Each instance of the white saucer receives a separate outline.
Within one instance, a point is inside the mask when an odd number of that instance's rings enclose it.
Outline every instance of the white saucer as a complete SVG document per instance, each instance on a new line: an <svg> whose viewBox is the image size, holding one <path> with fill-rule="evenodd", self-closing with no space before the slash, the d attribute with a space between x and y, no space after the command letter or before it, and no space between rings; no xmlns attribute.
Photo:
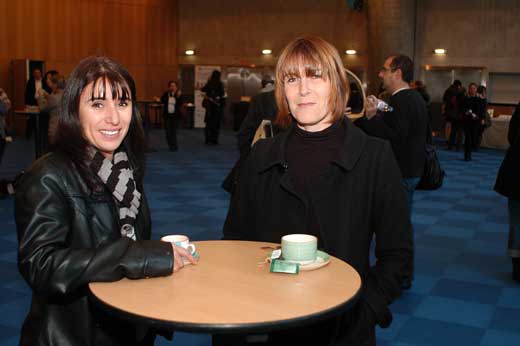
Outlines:
<svg viewBox="0 0 520 346"><path fill-rule="evenodd" d="M299 269L301 271L308 271L318 269L327 265L330 263L330 256L325 252L318 250L316 254L316 259L310 262L306 261L305 262L291 261L289 262L292 262L300 264Z"/></svg>

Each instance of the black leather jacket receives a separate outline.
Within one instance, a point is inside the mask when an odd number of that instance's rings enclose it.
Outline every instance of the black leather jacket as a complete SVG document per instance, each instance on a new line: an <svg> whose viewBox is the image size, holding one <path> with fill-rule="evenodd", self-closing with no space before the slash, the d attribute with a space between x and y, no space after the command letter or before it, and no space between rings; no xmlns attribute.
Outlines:
<svg viewBox="0 0 520 346"><path fill-rule="evenodd" d="M150 238L150 214L144 193L135 226L138 241L120 237L118 210L109 191L102 186L92 192L71 163L59 155L51 153L36 161L24 177L16 193L15 202L15 216L19 241L18 258L19 270L33 291L31 307L23 325L20 345L136 345L136 328L98 311L88 299L88 282L115 281L125 277L134 279L170 275L173 270L173 257L171 245L158 241L145 240Z"/></svg>

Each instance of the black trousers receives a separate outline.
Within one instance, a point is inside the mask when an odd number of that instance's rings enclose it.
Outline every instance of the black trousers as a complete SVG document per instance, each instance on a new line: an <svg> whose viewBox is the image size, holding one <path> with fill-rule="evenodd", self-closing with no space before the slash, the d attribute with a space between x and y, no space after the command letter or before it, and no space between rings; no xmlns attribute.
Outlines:
<svg viewBox="0 0 520 346"><path fill-rule="evenodd" d="M449 150L450 149L454 147L458 150L460 149L462 144L463 126L463 122L460 120L451 120L451 131L448 143Z"/></svg>
<svg viewBox="0 0 520 346"><path fill-rule="evenodd" d="M5 138L1 137L0 138L0 166L3 158L3 157L6 145L6 141Z"/></svg>
<svg viewBox="0 0 520 346"><path fill-rule="evenodd" d="M34 130L35 132L36 122L36 116L38 115L28 115L27 118L25 135L26 137L26 139L30 139L33 133Z"/></svg>
<svg viewBox="0 0 520 346"><path fill-rule="evenodd" d="M39 134L41 146L42 154L46 153L48 150L49 142L48 138L49 124L50 114L47 112L41 112L39 115Z"/></svg>
<svg viewBox="0 0 520 346"><path fill-rule="evenodd" d="M218 144L218 140L220 129L220 125L222 117L222 110L214 108L218 107L213 107L208 110L207 111L205 119L206 124L205 129L205 144Z"/></svg>
<svg viewBox="0 0 520 346"><path fill-rule="evenodd" d="M471 160L472 156L472 152L476 146L477 142L478 134L478 122L474 120L468 120L470 119L464 121L464 134L465 138L464 143L464 160Z"/></svg>
<svg viewBox="0 0 520 346"><path fill-rule="evenodd" d="M167 114L163 116L163 117L165 125L165 130L167 142L170 150L177 150L178 148L177 135L178 119L178 115Z"/></svg>

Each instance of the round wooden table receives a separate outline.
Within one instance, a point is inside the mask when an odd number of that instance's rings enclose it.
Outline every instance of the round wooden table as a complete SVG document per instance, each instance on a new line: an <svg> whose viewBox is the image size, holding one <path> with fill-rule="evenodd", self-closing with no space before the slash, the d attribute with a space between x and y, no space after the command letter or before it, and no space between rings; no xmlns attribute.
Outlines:
<svg viewBox="0 0 520 346"><path fill-rule="evenodd" d="M166 277L137 280L124 279L118 282L106 283L93 283L89 285L93 299L102 307L126 319L162 328L209 333L236 332L267 332L319 321L333 316L346 310L355 302L361 287L360 275L348 264L332 256L329 264L322 268L297 274L269 273L269 264L260 264L273 250L261 248L267 246L274 247L279 244L241 241L204 241L195 242L200 258L198 265L188 265L178 272Z"/></svg>

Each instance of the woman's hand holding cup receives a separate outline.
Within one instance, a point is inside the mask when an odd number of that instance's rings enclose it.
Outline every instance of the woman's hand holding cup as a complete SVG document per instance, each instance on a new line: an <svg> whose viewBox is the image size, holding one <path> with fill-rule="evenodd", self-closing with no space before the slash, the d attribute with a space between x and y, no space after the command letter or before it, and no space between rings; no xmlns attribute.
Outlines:
<svg viewBox="0 0 520 346"><path fill-rule="evenodd" d="M177 272L184 267L184 262L183 258L185 258L192 264L196 264L197 262L196 260L190 252L186 249L180 246L179 246L172 242L171 244L173 249L174 265L174 270L172 271Z"/></svg>
<svg viewBox="0 0 520 346"><path fill-rule="evenodd" d="M184 267L184 265L188 263L194 264L198 263L194 255L196 255L196 249L195 245L190 243L188 237L184 235L169 235L161 238L162 241L169 242L171 243L173 249L174 261L174 272L176 272ZM187 261L183 260L186 259Z"/></svg>

